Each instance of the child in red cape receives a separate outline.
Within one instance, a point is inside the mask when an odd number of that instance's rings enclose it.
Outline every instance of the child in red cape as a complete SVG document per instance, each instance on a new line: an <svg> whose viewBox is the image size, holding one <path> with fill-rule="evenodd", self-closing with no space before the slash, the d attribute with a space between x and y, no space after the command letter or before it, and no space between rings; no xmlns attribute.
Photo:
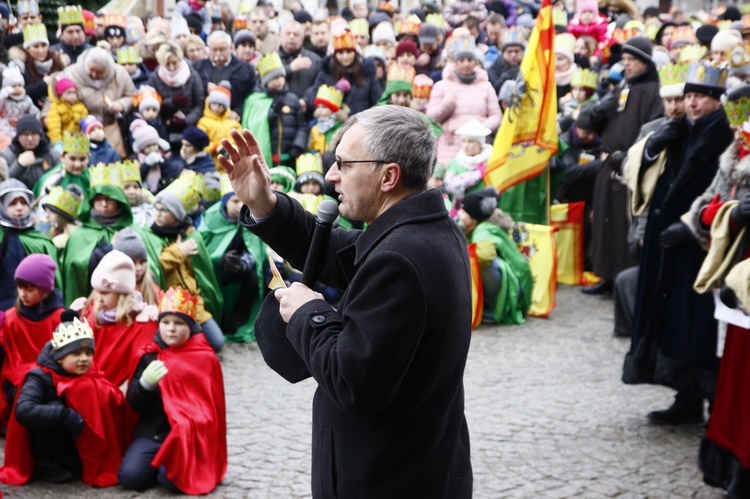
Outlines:
<svg viewBox="0 0 750 499"><path fill-rule="evenodd" d="M196 298L181 288L169 288L160 305L159 328L152 342L142 349L139 363L128 387L127 400L131 407L140 414L140 420L135 429L135 439L124 456L118 476L121 485L126 489L143 490L158 483L172 492L195 495L211 493L224 478L227 465L226 418L223 378L218 358L206 340L195 318Z"/></svg>
<svg viewBox="0 0 750 499"><path fill-rule="evenodd" d="M1 375L4 397L0 414L0 422L5 425L18 390L29 370L35 367L37 357L44 346L52 337L52 332L60 323L60 314L65 309L61 291L54 289L55 277L57 266L54 260L46 254L31 254L23 259L16 269L14 275L18 293L15 307L6 311L2 337L2 344L5 354Z"/></svg>
<svg viewBox="0 0 750 499"><path fill-rule="evenodd" d="M0 471L0 482L15 485L25 484L32 478L59 483L82 477L83 483L100 487L117 485L117 473L126 444L124 440L124 414L125 402L121 391L107 381L93 365L94 345L93 332L86 322L82 322L70 312L65 312L61 318L65 321L53 332L53 339L45 344L37 360L37 367L28 373L21 389L10 421L6 438L4 467ZM74 317L72 322L68 321L68 314Z"/></svg>
<svg viewBox="0 0 750 499"><path fill-rule="evenodd" d="M91 284L93 291L89 299L87 319L92 326L97 343L95 362L109 381L119 386L128 380L138 361L138 353L141 347L151 341L157 329L156 317L157 307L144 305L140 292L136 292L136 272L133 260L121 251L113 250L106 254L98 264L91 277Z"/></svg>

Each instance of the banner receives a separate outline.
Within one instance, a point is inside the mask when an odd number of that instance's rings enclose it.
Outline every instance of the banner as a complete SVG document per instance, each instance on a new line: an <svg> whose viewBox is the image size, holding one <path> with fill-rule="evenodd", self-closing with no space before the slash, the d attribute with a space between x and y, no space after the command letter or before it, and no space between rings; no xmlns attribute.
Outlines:
<svg viewBox="0 0 750 499"><path fill-rule="evenodd" d="M550 225L556 228L555 236L558 262L557 273L557 279L558 283L570 285L580 285L585 284L584 269L584 202L576 202L574 203L552 205L550 212Z"/></svg>
<svg viewBox="0 0 750 499"><path fill-rule="evenodd" d="M532 294L531 306L528 315L547 318L556 305L557 277L557 253L554 233L558 230L555 227L518 222L514 227L514 239L518 244L521 251L529 261L534 283Z"/></svg>

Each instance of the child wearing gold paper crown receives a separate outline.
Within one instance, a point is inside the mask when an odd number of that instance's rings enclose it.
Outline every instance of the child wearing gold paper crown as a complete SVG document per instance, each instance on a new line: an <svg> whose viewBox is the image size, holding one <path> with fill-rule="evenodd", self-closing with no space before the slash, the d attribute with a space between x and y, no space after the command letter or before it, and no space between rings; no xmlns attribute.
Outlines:
<svg viewBox="0 0 750 499"><path fill-rule="evenodd" d="M26 376L10 421L6 437L4 466L0 471L0 483L22 485L33 479L59 483L81 478L83 483L98 487L117 485L117 473L126 447L125 436L125 401L122 392L104 378L92 362L96 344L89 324L67 311L61 317L63 321L56 329L39 354L34 368Z"/></svg>
<svg viewBox="0 0 750 499"><path fill-rule="evenodd" d="M74 184L80 187L85 197L89 189L88 167L90 155L90 140L87 135L80 133L65 133L63 143L62 163L50 169L37 180L33 190L36 196L43 197L51 187L58 185L62 187Z"/></svg>
<svg viewBox="0 0 750 499"><path fill-rule="evenodd" d="M323 189L325 182L321 156L317 153L305 153L300 156L297 161L297 177L295 185L295 191L289 193L290 196L298 200L307 211L316 214L318 205L324 200Z"/></svg>
<svg viewBox="0 0 750 499"><path fill-rule="evenodd" d="M206 340L196 319L196 298L182 288L169 288L160 305L158 330L152 341L141 350L139 361L128 386L127 402L141 417L135 428L135 438L124 456L118 475L119 481L123 488L131 490L144 490L158 484L172 492L195 495L211 493L225 476L227 465L226 414L223 377L219 361Z"/></svg>
<svg viewBox="0 0 750 499"><path fill-rule="evenodd" d="M87 108L79 99L77 87L73 80L65 76L60 76L54 84L50 84L48 93L51 103L49 112L46 118L47 134L52 144L59 152L63 152L63 138L64 132L77 132L82 119L89 115Z"/></svg>
<svg viewBox="0 0 750 499"><path fill-rule="evenodd" d="M579 112L582 107L597 100L596 90L598 85L598 76L596 72L586 69L576 68L573 72L571 83L571 93L560 97L560 114L558 117L559 130L564 133L570 128L578 117Z"/></svg>
<svg viewBox="0 0 750 499"><path fill-rule="evenodd" d="M149 267L162 290L172 286L182 286L197 298L197 319L203 330L209 343L217 351L221 350L224 342L224 336L215 318L221 318L223 311L223 300L210 257L201 235L193 226L192 218L187 214L197 211L203 189L203 177L190 170L184 170L178 179L156 195L155 203L155 222L151 227L144 230L144 240L149 254Z"/></svg>
<svg viewBox="0 0 750 499"><path fill-rule="evenodd" d="M137 160L132 161L127 160L121 163L121 169L124 189L136 224L140 227L148 227L153 223L154 219L154 206L153 208L154 197L152 193L143 187L141 179L141 167Z"/></svg>
<svg viewBox="0 0 750 499"><path fill-rule="evenodd" d="M411 107L412 91L412 83L416 73L414 66L398 64L392 64L388 71L386 87L377 105L385 105L389 104L407 107Z"/></svg>
<svg viewBox="0 0 750 499"><path fill-rule="evenodd" d="M424 112L428 103L434 82L431 78L425 75L416 75L412 84L412 98L411 107L417 111Z"/></svg>
<svg viewBox="0 0 750 499"><path fill-rule="evenodd" d="M198 121L196 126L207 134L210 142L205 151L212 155L217 170L222 171L224 170L219 166L217 158L221 147L221 138L230 137L231 130L241 130L241 124L237 121L230 118L232 110L230 106L231 100L231 84L227 81L222 81L210 91L206 99L203 116Z"/></svg>
<svg viewBox="0 0 750 499"><path fill-rule="evenodd" d="M58 251L59 252L65 248L70 234L79 226L78 215L83 198L83 192L77 185L71 184L66 187L58 186L53 186L48 193L40 203L44 213L40 220L49 228L44 233L49 235Z"/></svg>
<svg viewBox="0 0 750 499"><path fill-rule="evenodd" d="M117 49L116 56L117 63L125 68L134 84L136 90L147 84L150 75L141 58L136 47L125 47L123 48Z"/></svg>
<svg viewBox="0 0 750 499"><path fill-rule="evenodd" d="M318 89L314 102L315 108L314 114L315 120L311 123L309 149L317 151L321 154L329 151L332 137L341 128L348 118L349 114L349 109L347 105L343 103L344 91L340 88L335 86L321 85Z"/></svg>
<svg viewBox="0 0 750 499"><path fill-rule="evenodd" d="M132 134L133 133L132 126L134 122L140 119L157 131L160 138L168 143L169 137L167 129L161 118L160 114L162 99L161 95L152 87L143 84L133 98L133 102L136 109L131 116L133 120L131 123L131 145L134 140Z"/></svg>

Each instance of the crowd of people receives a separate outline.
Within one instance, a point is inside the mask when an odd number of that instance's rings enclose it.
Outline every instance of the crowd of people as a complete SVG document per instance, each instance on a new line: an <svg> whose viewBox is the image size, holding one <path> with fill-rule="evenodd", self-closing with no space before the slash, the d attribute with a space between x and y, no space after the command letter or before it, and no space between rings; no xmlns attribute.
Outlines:
<svg viewBox="0 0 750 499"><path fill-rule="evenodd" d="M36 0L21 0L12 12L1 4L0 95L0 300L3 358L0 421L6 427L6 458L0 481L21 484L33 479L143 489L158 483L174 493L207 494L221 482L227 467L223 382L217 355L225 342L253 342L255 320L275 272L288 282L300 281L300 273L241 223L242 196L235 193L223 166L236 130L249 129L269 170L271 188L314 214L323 199L342 200L329 178L361 163L388 164L391 157L344 162L336 151L349 118L377 106L402 106L418 112L436 140L436 161L428 182L463 233L476 263L484 324L522 324L531 306L534 277L513 233L516 222L499 208L501 195L484 181L504 112L524 101L524 76L519 70L542 3L535 0L454 0L446 5L428 0L407 12L394 2L357 0L335 13L322 8L309 12L293 0L279 11L267 0L232 10L226 2L178 1L171 19L91 13L78 6L60 7L57 32L47 32ZM623 372L624 383L660 383L677 391L673 406L647 414L657 424L701 423L709 416L699 454L705 480L736 497L750 496L750 446L746 437L750 368L741 360L748 347L750 296L745 229L750 219L750 84L750 14L731 6L711 13L640 11L631 0L578 0L574 6L559 0L551 3L560 152L549 162L549 203L585 203L585 262L601 280L581 291L596 295L615 294L615 335L632 337ZM368 221L341 213L335 224L346 229L366 230ZM316 284L328 303L338 305L348 290Z"/></svg>

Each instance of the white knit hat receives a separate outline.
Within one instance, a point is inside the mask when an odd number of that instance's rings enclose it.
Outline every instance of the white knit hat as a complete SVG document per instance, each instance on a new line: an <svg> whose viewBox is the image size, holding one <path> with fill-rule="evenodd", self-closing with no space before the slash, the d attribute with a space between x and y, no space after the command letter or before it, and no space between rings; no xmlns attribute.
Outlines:
<svg viewBox="0 0 750 499"><path fill-rule="evenodd" d="M94 271L91 278L91 285L93 289L102 292L112 292L124 294L132 293L136 287L136 283L135 268L133 260L124 253L117 250L113 250L104 256Z"/></svg>
<svg viewBox="0 0 750 499"><path fill-rule="evenodd" d="M711 52L726 52L742 44L742 36L740 32L732 29L720 30L714 37L711 42Z"/></svg>
<svg viewBox="0 0 750 499"><path fill-rule="evenodd" d="M17 67L11 67L3 70L2 75L2 83L3 87L7 87L17 85L24 85L25 83L23 76L20 71Z"/></svg>
<svg viewBox="0 0 750 499"><path fill-rule="evenodd" d="M383 22L378 24L372 33L372 43L376 44L380 42L389 42L395 45L396 43L396 38L394 29L392 24L385 22Z"/></svg>

